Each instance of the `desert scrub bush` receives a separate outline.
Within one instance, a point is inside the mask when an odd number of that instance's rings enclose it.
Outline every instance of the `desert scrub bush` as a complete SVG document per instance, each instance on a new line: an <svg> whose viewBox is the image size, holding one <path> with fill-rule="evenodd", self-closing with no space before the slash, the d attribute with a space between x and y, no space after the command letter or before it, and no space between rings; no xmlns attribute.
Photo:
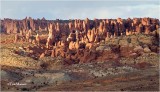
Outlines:
<svg viewBox="0 0 160 92"><path fill-rule="evenodd" d="M39 68L48 69L59 69L60 68L65 64L64 60L65 59L59 56L57 57L52 58L54 57L47 56L49 57L44 57L39 59L38 62L38 66Z"/></svg>
<svg viewBox="0 0 160 92"><path fill-rule="evenodd" d="M106 44L111 45L117 45L118 44L120 39L118 38L113 38L111 39L107 41L106 40Z"/></svg>
<svg viewBox="0 0 160 92"><path fill-rule="evenodd" d="M153 43L154 41L155 43L155 40L153 36L141 34L138 36L138 40L141 44L152 45Z"/></svg>
<svg viewBox="0 0 160 92"><path fill-rule="evenodd" d="M14 53L13 51L9 49L4 48L0 50L2 51L1 54L1 60L0 64L3 65L11 66L20 67L31 68L35 68L35 67L37 63L37 61L29 57L24 57Z"/></svg>
<svg viewBox="0 0 160 92"><path fill-rule="evenodd" d="M130 65L135 64L135 59L131 58L122 58L124 57L120 58L120 63L124 65Z"/></svg>
<svg viewBox="0 0 160 92"><path fill-rule="evenodd" d="M136 63L138 63L145 62L151 64L153 66L159 66L159 54L152 52L150 53L145 53L137 58L136 59Z"/></svg>

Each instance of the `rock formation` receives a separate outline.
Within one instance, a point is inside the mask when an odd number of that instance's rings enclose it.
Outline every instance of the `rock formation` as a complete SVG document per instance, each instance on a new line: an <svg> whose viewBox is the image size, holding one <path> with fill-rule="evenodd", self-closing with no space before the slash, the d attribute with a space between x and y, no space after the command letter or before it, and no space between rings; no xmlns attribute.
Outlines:
<svg viewBox="0 0 160 92"><path fill-rule="evenodd" d="M43 48L43 52L40 52L38 57L42 58L46 56L56 57L60 56L64 58L67 63L74 63L71 61L80 62L89 62L97 60L99 61L103 61L111 59L116 59L119 57L135 57L142 54L144 52L150 53L149 52L153 51L157 51L157 47L152 46L153 43L151 42L152 38L139 37L139 38L135 37L124 39L122 39L129 35L142 34L148 35L153 34L151 35L157 36L157 32L156 31L154 31L159 29L159 23L160 23L158 19L150 18L137 18L129 19L131 18L125 19L118 18L116 19L98 19L90 20L87 18L84 20L77 19L73 20L66 21L62 20L50 21L52 20L46 20L45 18L41 19L33 19L29 17L22 20L17 20L7 19L1 20L1 26L2 32L9 34L11 34L16 33L14 41L16 43L20 39L23 41L25 38L26 42L30 42L39 46L42 44L44 45L39 48ZM143 49L143 46L137 46L143 43L149 45ZM43 32L49 33L43 37L38 33L42 33ZM112 45L110 46L106 46L105 43ZM119 40L118 37L122 37ZM153 33L156 32L156 34Z"/></svg>

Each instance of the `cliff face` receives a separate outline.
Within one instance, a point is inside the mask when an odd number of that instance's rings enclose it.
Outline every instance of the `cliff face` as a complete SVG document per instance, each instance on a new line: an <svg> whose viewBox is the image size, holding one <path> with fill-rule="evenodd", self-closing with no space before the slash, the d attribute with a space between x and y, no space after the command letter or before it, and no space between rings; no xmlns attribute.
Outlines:
<svg viewBox="0 0 160 92"><path fill-rule="evenodd" d="M69 31L71 32L74 28L74 30L85 31L85 32L89 30L90 29L91 31L94 27L99 34L103 34L107 32L111 33L111 35L113 35L117 36L121 34L129 34L130 32L133 33L138 33L143 32L148 33L149 31L153 31L157 29L159 26L159 21L158 19L148 18L139 18L129 19L131 18L125 19L118 18L116 19L99 19L89 20L88 18L84 20L74 19L76 20L70 20L66 21L61 20L53 21L44 19L46 18L38 19L33 19L30 17L22 20L18 20L8 19L1 20L1 26L2 32L9 33L7 34L14 33L20 33L20 31L24 31L25 32L30 29L34 31L37 30L48 30L49 23L50 25L51 23L54 27L53 29L57 30L58 31Z"/></svg>
<svg viewBox="0 0 160 92"><path fill-rule="evenodd" d="M34 20L36 19L32 19L30 16L29 18L27 18L20 20L7 19L1 20L1 26L2 32L4 32L9 34L14 33L20 33L20 31L26 32L26 31L30 29L33 30L41 30L47 28L48 22L50 22L44 19L44 18L40 20L41 19Z"/></svg>

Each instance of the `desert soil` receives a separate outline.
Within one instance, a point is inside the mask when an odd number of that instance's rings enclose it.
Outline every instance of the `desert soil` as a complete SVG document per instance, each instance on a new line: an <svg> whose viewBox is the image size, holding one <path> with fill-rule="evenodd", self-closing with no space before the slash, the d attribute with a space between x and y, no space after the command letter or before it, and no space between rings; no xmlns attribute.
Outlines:
<svg viewBox="0 0 160 92"><path fill-rule="evenodd" d="M56 65L51 68L47 69L48 68L39 68L38 63L40 62L31 58L18 55L9 52L17 48L14 47L17 47L26 46L27 43L13 43L12 35L3 35L2 33L3 38L1 40L1 49L2 53L1 54L3 58L2 60L7 60L5 61L1 61L1 90L4 91L59 91L159 91L159 63L157 59L153 61L155 62L156 61L155 65L151 66L145 65L145 63L136 67L134 64L119 64L113 61L101 62L84 63L80 64L64 65ZM130 62L127 58L125 62ZM151 58L147 60L154 60ZM150 57L145 57L148 58Z"/></svg>

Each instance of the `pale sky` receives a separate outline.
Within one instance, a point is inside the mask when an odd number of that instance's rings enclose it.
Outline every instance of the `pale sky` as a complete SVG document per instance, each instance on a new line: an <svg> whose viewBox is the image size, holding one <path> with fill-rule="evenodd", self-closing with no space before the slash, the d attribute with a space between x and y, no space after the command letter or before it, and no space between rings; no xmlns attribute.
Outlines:
<svg viewBox="0 0 160 92"><path fill-rule="evenodd" d="M160 19L160 0L100 0L74 0L27 0L1 0L1 19L6 18L20 19L24 19L26 16L31 17L35 19L45 17L45 18L50 20L59 19L76 19L76 18L80 19L84 19L88 17L89 19L100 18L98 19L109 18L116 18L120 17L122 18L126 18L131 17L129 18L138 17L149 17L156 18Z"/></svg>

